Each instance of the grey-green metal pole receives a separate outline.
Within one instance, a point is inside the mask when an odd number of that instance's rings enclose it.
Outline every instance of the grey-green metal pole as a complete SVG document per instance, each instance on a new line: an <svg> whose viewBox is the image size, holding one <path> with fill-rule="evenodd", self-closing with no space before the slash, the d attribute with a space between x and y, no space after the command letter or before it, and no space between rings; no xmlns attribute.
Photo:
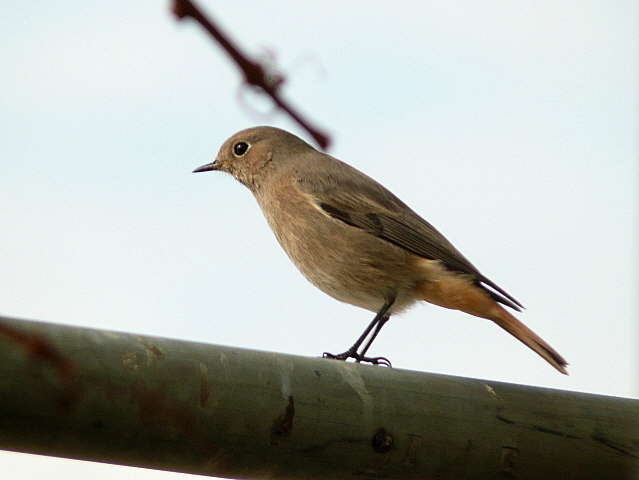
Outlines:
<svg viewBox="0 0 639 480"><path fill-rule="evenodd" d="M639 401L370 366L318 358L309 358L0 317L0 449L232 478L302 478L359 479L371 476L392 479L624 479L639 478Z"/></svg>

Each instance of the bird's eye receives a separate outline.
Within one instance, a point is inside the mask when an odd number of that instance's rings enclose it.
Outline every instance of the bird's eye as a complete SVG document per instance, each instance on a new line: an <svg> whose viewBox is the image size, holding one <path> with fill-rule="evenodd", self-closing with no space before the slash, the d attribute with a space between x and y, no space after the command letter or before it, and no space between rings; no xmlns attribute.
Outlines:
<svg viewBox="0 0 639 480"><path fill-rule="evenodd" d="M234 154L239 157L243 156L247 152L249 148L249 144L245 142L240 142L236 144L235 144L233 148Z"/></svg>

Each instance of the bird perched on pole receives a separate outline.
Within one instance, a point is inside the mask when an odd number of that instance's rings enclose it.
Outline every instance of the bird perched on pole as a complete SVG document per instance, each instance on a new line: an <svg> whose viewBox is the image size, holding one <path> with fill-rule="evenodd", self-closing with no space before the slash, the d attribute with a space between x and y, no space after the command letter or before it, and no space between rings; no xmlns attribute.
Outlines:
<svg viewBox="0 0 639 480"><path fill-rule="evenodd" d="M523 307L519 302L480 272L438 231L381 184L354 168L314 148L293 134L273 127L255 127L238 132L223 144L215 161L197 168L194 172L221 171L229 173L252 192L280 244L294 264L312 284L335 299L375 312L374 319L351 348L340 354L324 353L325 357L390 365L385 357L367 357L366 352L388 319L420 300L491 320L537 353L564 375L567 362L548 344L506 310L503 305L519 312Z"/></svg>

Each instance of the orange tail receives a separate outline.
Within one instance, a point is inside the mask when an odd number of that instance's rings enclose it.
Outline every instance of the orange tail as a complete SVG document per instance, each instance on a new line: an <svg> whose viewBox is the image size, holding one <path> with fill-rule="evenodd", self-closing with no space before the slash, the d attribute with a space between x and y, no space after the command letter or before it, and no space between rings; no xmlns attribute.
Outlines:
<svg viewBox="0 0 639 480"><path fill-rule="evenodd" d="M431 278L435 276L435 281L422 281L416 286L415 293L425 301L447 308L459 310L475 316L491 320L537 353L561 373L566 374L567 361L542 339L497 303L486 291L472 283L462 276L446 271L436 265L427 264Z"/></svg>
<svg viewBox="0 0 639 480"><path fill-rule="evenodd" d="M560 372L567 375L568 374L565 368L568 364L565 359L541 338L512 315L500 306L497 306L498 314L490 318L495 323L526 345L538 354Z"/></svg>

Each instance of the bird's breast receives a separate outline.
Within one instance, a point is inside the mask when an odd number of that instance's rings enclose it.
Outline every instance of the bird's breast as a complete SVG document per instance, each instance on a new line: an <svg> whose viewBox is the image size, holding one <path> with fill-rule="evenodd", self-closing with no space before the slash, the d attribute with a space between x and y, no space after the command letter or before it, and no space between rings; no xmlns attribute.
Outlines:
<svg viewBox="0 0 639 480"><path fill-rule="evenodd" d="M320 290L341 301L376 312L383 303L393 298L396 300L393 311L399 311L417 300L413 291L418 281L415 275L410 253L364 231L329 216L318 207L310 196L304 194L291 185L282 184L266 194L256 194L256 198L266 218L278 241L291 260L305 277Z"/></svg>

